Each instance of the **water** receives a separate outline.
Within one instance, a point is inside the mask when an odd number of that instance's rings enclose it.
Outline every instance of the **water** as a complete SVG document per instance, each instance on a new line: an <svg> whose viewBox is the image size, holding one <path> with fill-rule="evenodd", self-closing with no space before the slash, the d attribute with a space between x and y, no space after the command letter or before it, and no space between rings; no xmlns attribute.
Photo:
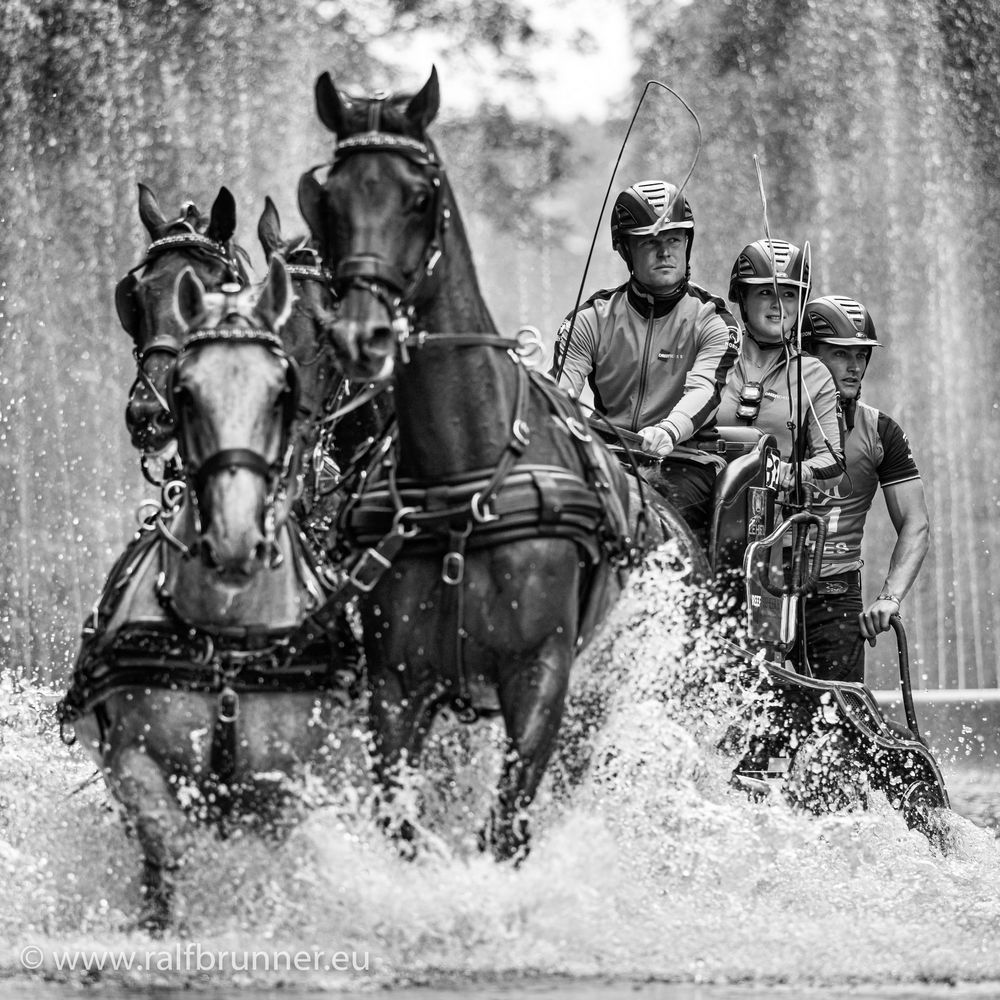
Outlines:
<svg viewBox="0 0 1000 1000"><path fill-rule="evenodd" d="M617 997L838 996L863 986L874 996L933 996L933 984L963 983L959 996L977 996L978 983L1000 979L1000 863L991 783L972 773L951 783L957 813L948 822L953 848L943 856L877 797L869 812L812 818L792 812L780 802L755 804L727 787L732 762L714 748L749 692L725 682L711 629L686 634L675 608L679 589L663 568L642 573L577 672L565 743L535 810L535 852L521 871L498 866L475 853L474 838L496 772L498 732L484 726L472 732L441 726L429 757L422 857L402 863L365 818L366 781L357 774L361 729L346 729L339 773L329 786L307 781L303 791L318 806L280 842L239 834L224 842L200 833L177 892L182 926L156 941L127 927L138 906L136 853L82 753L61 747L46 718L44 691L2 692L0 869L6 889L0 924L0 979L7 990L32 990L45 978L67 986L98 981L105 990L195 987L226 997L237 989L356 991L390 988L407 997L443 995ZM83 973L80 957L129 956L134 968ZM25 947L41 968L29 974L20 963ZM64 968L75 953L78 969Z"/></svg>

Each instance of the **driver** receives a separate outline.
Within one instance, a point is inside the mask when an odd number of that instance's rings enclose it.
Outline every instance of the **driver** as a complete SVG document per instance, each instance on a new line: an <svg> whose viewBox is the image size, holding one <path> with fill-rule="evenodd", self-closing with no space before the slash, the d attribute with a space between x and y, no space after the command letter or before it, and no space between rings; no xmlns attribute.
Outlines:
<svg viewBox="0 0 1000 1000"><path fill-rule="evenodd" d="M905 435L893 418L860 401L861 385L874 349L880 346L870 314L863 304L843 296L824 296L807 303L803 319L803 348L823 362L831 372L840 395L846 428L846 475L821 509L829 512L827 536L818 591L805 600L807 651L814 675L829 680L864 682L864 643L890 628L890 618L913 585L929 547L929 521L922 482ZM897 537L879 596L865 606L861 595L861 544L866 518L880 484Z"/></svg>
<svg viewBox="0 0 1000 1000"><path fill-rule="evenodd" d="M739 329L723 300L690 282L690 261L695 225L690 204L673 184L661 180L643 180L619 193L611 213L612 245L628 266L629 280L614 289L597 291L560 326L553 375L561 372L571 396L577 397L588 383L593 392L595 409L613 424L640 435L642 452L660 461L660 474L650 480L674 505L703 542L707 527L712 486L723 461L689 444L692 436L710 420L735 357Z"/></svg>

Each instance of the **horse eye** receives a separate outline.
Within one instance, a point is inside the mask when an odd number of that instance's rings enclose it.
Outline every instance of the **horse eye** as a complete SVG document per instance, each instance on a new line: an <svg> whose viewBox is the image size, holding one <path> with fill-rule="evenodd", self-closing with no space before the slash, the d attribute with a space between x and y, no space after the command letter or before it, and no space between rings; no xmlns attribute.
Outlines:
<svg viewBox="0 0 1000 1000"><path fill-rule="evenodd" d="M416 213L421 213L428 207L430 199L426 190L415 195L412 205L412 210Z"/></svg>

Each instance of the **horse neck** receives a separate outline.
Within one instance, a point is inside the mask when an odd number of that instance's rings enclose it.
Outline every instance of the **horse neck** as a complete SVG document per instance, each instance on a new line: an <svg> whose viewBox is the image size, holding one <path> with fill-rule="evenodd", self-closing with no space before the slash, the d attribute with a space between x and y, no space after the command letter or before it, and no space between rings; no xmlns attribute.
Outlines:
<svg viewBox="0 0 1000 1000"><path fill-rule="evenodd" d="M398 370L395 388L395 403L399 426L399 466L402 476L432 480L494 465L508 441L515 400L516 371L504 351L494 346L462 347L446 341L412 349L408 362ZM457 212L453 210L452 224L445 238L445 250L437 267L435 296L417 312L416 330L434 334L480 334L485 338L497 335L497 329L480 290L465 232Z"/></svg>

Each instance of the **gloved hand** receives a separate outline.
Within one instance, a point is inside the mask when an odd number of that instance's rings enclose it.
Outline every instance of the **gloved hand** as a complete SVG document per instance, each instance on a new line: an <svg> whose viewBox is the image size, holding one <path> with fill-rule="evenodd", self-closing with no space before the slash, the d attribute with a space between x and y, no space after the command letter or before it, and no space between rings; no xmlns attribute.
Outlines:
<svg viewBox="0 0 1000 1000"><path fill-rule="evenodd" d="M786 490L791 489L795 483L795 472L794 467L790 462L780 461L778 471L778 485L779 489Z"/></svg>
<svg viewBox="0 0 1000 1000"><path fill-rule="evenodd" d="M639 429L639 435L642 439L642 452L662 458L670 454L674 447L673 439L668 432L661 427L654 425Z"/></svg>
<svg viewBox="0 0 1000 1000"><path fill-rule="evenodd" d="M780 461L778 471L778 488L784 490L789 490L793 488L795 484L795 469L793 464L785 461ZM813 473L811 468L804 465L802 469L802 482L805 487L813 483Z"/></svg>

